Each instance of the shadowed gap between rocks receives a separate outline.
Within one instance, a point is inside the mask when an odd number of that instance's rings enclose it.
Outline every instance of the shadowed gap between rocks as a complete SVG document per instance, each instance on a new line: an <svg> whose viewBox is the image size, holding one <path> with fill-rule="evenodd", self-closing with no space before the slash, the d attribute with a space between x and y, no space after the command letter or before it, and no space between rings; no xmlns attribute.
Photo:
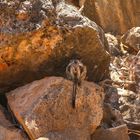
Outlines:
<svg viewBox="0 0 140 140"><path fill-rule="evenodd" d="M11 123L11 127L14 126L15 127L23 130L22 126L20 125L13 113L10 108L8 104L7 98L5 94L0 94L0 106L1 104L4 109L4 112L5 116Z"/></svg>

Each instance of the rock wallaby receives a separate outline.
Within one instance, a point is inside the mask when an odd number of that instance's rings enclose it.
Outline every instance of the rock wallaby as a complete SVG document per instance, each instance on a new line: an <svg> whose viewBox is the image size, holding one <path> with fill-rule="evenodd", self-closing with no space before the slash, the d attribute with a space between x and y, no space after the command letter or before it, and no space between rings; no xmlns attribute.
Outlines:
<svg viewBox="0 0 140 140"><path fill-rule="evenodd" d="M77 91L78 86L81 86L81 82L86 78L87 69L80 60L76 59L73 60L72 59L66 68L66 72L67 78L73 82L73 86L72 101L72 107L75 108L76 97Z"/></svg>

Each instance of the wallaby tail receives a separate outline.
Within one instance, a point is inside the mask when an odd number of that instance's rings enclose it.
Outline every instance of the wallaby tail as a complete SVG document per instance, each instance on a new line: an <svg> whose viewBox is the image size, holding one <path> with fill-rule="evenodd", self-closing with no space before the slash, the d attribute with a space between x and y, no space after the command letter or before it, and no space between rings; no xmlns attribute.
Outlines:
<svg viewBox="0 0 140 140"><path fill-rule="evenodd" d="M72 107L75 108L76 102L76 95L77 83L74 83L73 81L73 87L72 100Z"/></svg>

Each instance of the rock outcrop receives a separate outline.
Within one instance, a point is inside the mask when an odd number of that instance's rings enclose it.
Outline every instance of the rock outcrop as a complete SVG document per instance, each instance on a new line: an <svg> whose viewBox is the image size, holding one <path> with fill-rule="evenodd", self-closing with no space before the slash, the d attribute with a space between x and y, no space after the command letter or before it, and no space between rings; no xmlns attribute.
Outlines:
<svg viewBox="0 0 140 140"><path fill-rule="evenodd" d="M16 128L6 117L4 113L4 109L0 104L0 140L29 140L26 135L22 132L22 130Z"/></svg>
<svg viewBox="0 0 140 140"><path fill-rule="evenodd" d="M76 107L74 110L72 107L72 82L60 77L48 77L41 80L33 82L27 85L16 89L8 93L7 92L8 103L11 109L19 122L32 140L37 139L40 137L44 138L48 138L50 140L62 140L66 139L73 140L87 140L99 125L103 116L102 104L104 96L103 97L103 92L102 88L95 84L87 81L83 81L81 86L77 88L76 103Z"/></svg>
<svg viewBox="0 0 140 140"><path fill-rule="evenodd" d="M140 24L140 19L139 21L140 15L140 1L138 0L123 0L125 1L119 0L91 0L93 1L86 0L84 4L84 7L83 12L85 16L94 21L103 28L105 32L111 32L114 34L122 34L126 32L129 29L135 26L139 26Z"/></svg>
<svg viewBox="0 0 140 140"><path fill-rule="evenodd" d="M87 67L88 71L88 79L94 81L99 81L103 79L108 76L108 70L110 59L109 55L105 49L108 45L105 42L105 38L103 30L97 25L86 17L82 16L80 12L73 6L60 1L56 1L32 0L23 1L17 0L13 0L7 1L0 2L0 9L1 7L0 16L0 79L0 93L10 90L27 83L32 81L36 79L40 79L47 75L64 76L65 68L71 58L80 58Z"/></svg>

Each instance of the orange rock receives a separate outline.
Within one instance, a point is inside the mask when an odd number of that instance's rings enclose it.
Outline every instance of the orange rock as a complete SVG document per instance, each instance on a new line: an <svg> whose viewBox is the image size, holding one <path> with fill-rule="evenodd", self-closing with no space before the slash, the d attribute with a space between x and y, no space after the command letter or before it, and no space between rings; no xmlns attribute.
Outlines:
<svg viewBox="0 0 140 140"><path fill-rule="evenodd" d="M84 140L88 138L95 130L99 125L103 115L102 105L103 99L103 90L99 86L94 84L94 83L83 81L82 86L77 88L76 105L75 109L72 108L72 82L69 81L63 78L57 77L48 77L43 79L29 84L7 93L8 102L13 112L18 120L22 125L29 136L32 140L36 139L40 137L45 137L49 139L56 140L66 139L73 140Z"/></svg>
<svg viewBox="0 0 140 140"><path fill-rule="evenodd" d="M0 71L6 70L8 68L7 64L4 63L0 63Z"/></svg>
<svg viewBox="0 0 140 140"><path fill-rule="evenodd" d="M17 19L22 20L27 20L29 18L29 14L26 12L22 12L17 14Z"/></svg>
<svg viewBox="0 0 140 140"><path fill-rule="evenodd" d="M2 26L3 31L0 36L0 40L4 40L0 44L0 57L10 66L7 71L4 70L0 71L0 94L19 86L44 77L47 75L50 76L65 76L65 69L70 60L76 57L80 59L87 66L88 72L88 80L93 81L99 81L109 77L109 72L110 56L106 50L105 51L107 45L105 42L105 38L103 30L95 23L80 14L80 12L75 7L64 2L60 3L57 0L55 8L51 1L42 1L34 0L33 2L29 1L12 1L13 9L8 5L8 2L1 6L2 20L5 23ZM26 15L20 15L20 19L16 18L18 10L20 12L27 12L30 16L30 20L20 21L22 19L26 19ZM5 19L6 16L10 17Z"/></svg>

